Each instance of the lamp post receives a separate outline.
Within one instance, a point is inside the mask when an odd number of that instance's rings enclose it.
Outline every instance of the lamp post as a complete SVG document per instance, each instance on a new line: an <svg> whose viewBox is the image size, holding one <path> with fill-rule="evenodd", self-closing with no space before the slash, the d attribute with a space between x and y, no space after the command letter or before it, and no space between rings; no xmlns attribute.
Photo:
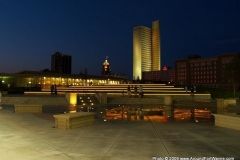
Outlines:
<svg viewBox="0 0 240 160"><path fill-rule="evenodd" d="M31 86L32 82L30 81L28 82L29 86L29 91L31 91Z"/></svg>

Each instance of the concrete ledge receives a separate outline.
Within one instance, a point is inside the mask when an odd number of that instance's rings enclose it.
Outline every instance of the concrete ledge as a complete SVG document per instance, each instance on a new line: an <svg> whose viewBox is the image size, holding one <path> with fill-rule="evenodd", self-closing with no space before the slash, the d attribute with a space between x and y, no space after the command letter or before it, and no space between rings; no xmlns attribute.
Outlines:
<svg viewBox="0 0 240 160"><path fill-rule="evenodd" d="M215 126L223 127L237 130L240 130L240 116L228 115L218 114L214 114L215 120Z"/></svg>
<svg viewBox="0 0 240 160"><path fill-rule="evenodd" d="M226 112L227 112L228 107L231 106L235 106L237 101L235 100L237 99L217 99L217 113L221 113L219 114Z"/></svg>
<svg viewBox="0 0 240 160"><path fill-rule="evenodd" d="M87 126L93 124L94 120L95 113L83 112L78 112L76 113L71 113L56 115L52 116L55 118L55 127L58 128L67 129L78 128L83 126Z"/></svg>
<svg viewBox="0 0 240 160"><path fill-rule="evenodd" d="M16 114L17 113L42 113L42 105L30 104L15 104L14 106Z"/></svg>
<svg viewBox="0 0 240 160"><path fill-rule="evenodd" d="M63 96L31 96L22 95L18 96L6 96L2 97L2 104L5 105L23 104L30 104L47 105L69 105L66 98Z"/></svg>

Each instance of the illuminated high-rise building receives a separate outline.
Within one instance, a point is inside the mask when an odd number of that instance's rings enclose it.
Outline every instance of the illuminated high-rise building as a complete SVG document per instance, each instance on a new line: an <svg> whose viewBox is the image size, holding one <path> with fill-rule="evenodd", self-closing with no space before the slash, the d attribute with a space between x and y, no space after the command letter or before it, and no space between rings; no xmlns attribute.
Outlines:
<svg viewBox="0 0 240 160"><path fill-rule="evenodd" d="M152 23L152 71L159 71L161 67L160 68L161 64L160 45L160 33L159 26L159 22L158 20L153 22Z"/></svg>
<svg viewBox="0 0 240 160"><path fill-rule="evenodd" d="M136 80L141 80L142 78L142 72L157 71L161 70L160 69L160 41L159 32L160 34L159 27L159 21L154 21L152 24L152 29L148 27L144 26L138 26L134 27L133 32L133 79Z"/></svg>
<svg viewBox="0 0 240 160"><path fill-rule="evenodd" d="M134 27L133 34L133 79L142 79L142 72L145 71L151 71L151 29L147 27L143 26L136 26L138 27Z"/></svg>

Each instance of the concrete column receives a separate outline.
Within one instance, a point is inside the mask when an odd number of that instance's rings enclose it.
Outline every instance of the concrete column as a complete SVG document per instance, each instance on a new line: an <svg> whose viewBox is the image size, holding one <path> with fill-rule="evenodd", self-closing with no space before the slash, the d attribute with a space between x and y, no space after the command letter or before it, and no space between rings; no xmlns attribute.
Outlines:
<svg viewBox="0 0 240 160"><path fill-rule="evenodd" d="M1 102L2 98L2 94L0 90L0 106L1 104L2 100Z"/></svg>
<svg viewBox="0 0 240 160"><path fill-rule="evenodd" d="M166 114L168 117L172 117L173 115L172 116L172 111L171 106L165 106L165 110Z"/></svg>
<svg viewBox="0 0 240 160"><path fill-rule="evenodd" d="M224 99L217 99L217 113L223 113L224 111Z"/></svg>
<svg viewBox="0 0 240 160"><path fill-rule="evenodd" d="M131 119L131 114L129 110L127 113L127 120L130 121Z"/></svg>
<svg viewBox="0 0 240 160"><path fill-rule="evenodd" d="M137 108L134 112L134 119L137 120L138 118L138 113Z"/></svg>
<svg viewBox="0 0 240 160"><path fill-rule="evenodd" d="M172 96L164 96L164 105L169 106L173 105L172 104Z"/></svg>
<svg viewBox="0 0 240 160"><path fill-rule="evenodd" d="M173 118L172 111L172 107L173 103L172 96L164 96L164 102L165 108L166 116L171 119Z"/></svg>
<svg viewBox="0 0 240 160"><path fill-rule="evenodd" d="M139 111L140 120L144 120L144 114L142 110Z"/></svg>
<svg viewBox="0 0 240 160"><path fill-rule="evenodd" d="M1 105L2 99L2 94L0 90L0 109L2 109Z"/></svg>
<svg viewBox="0 0 240 160"><path fill-rule="evenodd" d="M97 93L96 96L100 104L107 104L107 94L105 93Z"/></svg>
<svg viewBox="0 0 240 160"><path fill-rule="evenodd" d="M66 98L69 104L74 106L77 105L77 93L66 93Z"/></svg>

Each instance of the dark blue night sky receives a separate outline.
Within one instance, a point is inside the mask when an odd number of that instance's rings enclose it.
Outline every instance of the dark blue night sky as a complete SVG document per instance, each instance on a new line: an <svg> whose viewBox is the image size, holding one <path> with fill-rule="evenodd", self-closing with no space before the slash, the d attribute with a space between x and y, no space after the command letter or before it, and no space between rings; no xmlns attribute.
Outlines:
<svg viewBox="0 0 240 160"><path fill-rule="evenodd" d="M113 72L124 73L131 75L132 71L132 30L135 25L145 25L150 26L153 20L159 19L161 24L162 64L173 66L175 60L187 57L190 54L198 54L202 56L211 56L227 52L231 52L240 51L240 1L236 0L130 0L44 0L0 0L0 72L15 72L23 70L40 70L46 68L50 68L50 55L56 51L58 51L72 55L73 59L73 72L78 73L88 67L88 72L94 74L100 74L101 64L105 56L109 56Z"/></svg>

